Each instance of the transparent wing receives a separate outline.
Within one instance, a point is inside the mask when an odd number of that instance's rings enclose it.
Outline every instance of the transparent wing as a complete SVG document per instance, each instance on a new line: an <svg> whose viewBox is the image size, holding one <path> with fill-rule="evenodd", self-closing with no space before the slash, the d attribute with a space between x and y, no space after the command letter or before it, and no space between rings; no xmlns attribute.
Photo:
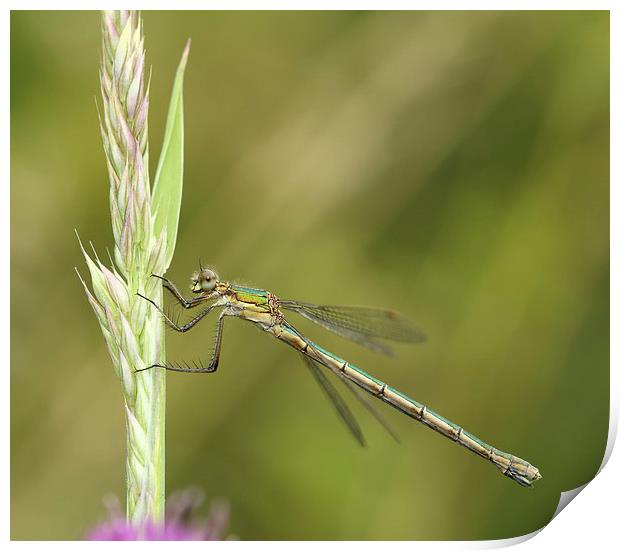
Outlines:
<svg viewBox="0 0 620 551"><path fill-rule="evenodd" d="M295 312L310 320L326 329L376 351L392 355L391 348L376 339L382 339L412 343L420 343L426 340L425 335L406 318L399 313L389 310L378 309L363 307L324 305L320 305L288 300L282 300L279 305L284 309Z"/></svg>
<svg viewBox="0 0 620 551"><path fill-rule="evenodd" d="M301 354L312 375L319 384L332 404L335 408L339 415L360 445L365 447L365 440L359 424L340 395L327 378L320 367L312 359L305 355Z"/></svg>
<svg viewBox="0 0 620 551"><path fill-rule="evenodd" d="M370 399L358 386L341 375L340 378L351 391L353 394L383 427L397 443L401 443L399 437L382 415L375 408Z"/></svg>
<svg viewBox="0 0 620 551"><path fill-rule="evenodd" d="M315 361L304 354L301 355L313 375L326 394L349 429L361 445L365 445L364 438L360 428L356 420L346 404L323 372L322 367ZM396 442L400 443L398 436L380 413L376 410L368 397L355 384L348 380L343 376L338 377L352 393L373 416L384 428Z"/></svg>

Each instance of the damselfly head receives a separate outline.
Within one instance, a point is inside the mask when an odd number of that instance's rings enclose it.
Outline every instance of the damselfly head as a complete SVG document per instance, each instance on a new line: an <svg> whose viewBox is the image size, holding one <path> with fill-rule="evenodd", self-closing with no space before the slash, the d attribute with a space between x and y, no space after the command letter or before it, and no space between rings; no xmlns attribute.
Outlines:
<svg viewBox="0 0 620 551"><path fill-rule="evenodd" d="M199 293L210 292L215 288L218 278L218 277L215 271L209 268L205 268L201 267L200 270L194 273L191 278L192 285L191 290L194 293Z"/></svg>

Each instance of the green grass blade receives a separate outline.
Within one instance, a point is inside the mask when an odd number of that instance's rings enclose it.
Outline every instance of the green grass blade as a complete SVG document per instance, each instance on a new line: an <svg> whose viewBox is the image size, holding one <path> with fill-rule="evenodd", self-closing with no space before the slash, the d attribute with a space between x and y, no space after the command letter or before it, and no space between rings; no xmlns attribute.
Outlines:
<svg viewBox="0 0 620 551"><path fill-rule="evenodd" d="M152 202L155 219L154 225L155 235L159 235L164 227L166 230L166 245L164 266L166 270L171 262L175 248L183 186L183 151L184 139L183 116L183 79L191 42L188 41L177 69L169 106L163 143L154 180Z"/></svg>

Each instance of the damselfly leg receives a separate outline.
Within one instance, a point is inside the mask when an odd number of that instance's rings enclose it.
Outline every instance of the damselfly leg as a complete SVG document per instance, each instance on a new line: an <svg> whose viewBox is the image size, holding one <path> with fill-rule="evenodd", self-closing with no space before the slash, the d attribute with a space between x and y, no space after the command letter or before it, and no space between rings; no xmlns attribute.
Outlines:
<svg viewBox="0 0 620 551"><path fill-rule="evenodd" d="M162 276L152 274L152 276L162 280L162 286L170 292L174 296L178 303L186 309L191 309L204 302L210 298L209 296L200 296L190 299L185 299L185 298L174 284L174 283Z"/></svg>
<svg viewBox="0 0 620 551"><path fill-rule="evenodd" d="M156 367L172 371L200 373L211 373L216 372L219 362L221 347L224 312L219 317L217 324L217 330L214 349L209 365L205 367L200 362L191 366L187 363L183 366L175 364L154 364L146 368L136 370L136 372L143 371ZM206 307L187 323L183 325L179 325L168 315L163 310L163 309L152 300L140 293L136 294L154 306L161 315L168 326L177 332L184 333L193 328L213 310L222 305L214 304ZM194 299L186 300L178 290L176 286L164 277L153 274L153 276L162 280L163 284L184 308L192 308L212 298L208 295L202 295Z"/></svg>
<svg viewBox="0 0 620 551"><path fill-rule="evenodd" d="M212 371L216 371L219 364L223 331L223 324L225 315L226 314L222 313L219 318L217 324L217 329L214 348L210 365Z"/></svg>
<svg viewBox="0 0 620 551"><path fill-rule="evenodd" d="M173 320L152 300L139 293L136 294L151 304L162 314L162 315L165 322L169 327L178 332L183 333L187 332L196 325L214 309L216 308L216 305L211 305L203 310L187 323L183 325L179 325Z"/></svg>
<svg viewBox="0 0 620 551"><path fill-rule="evenodd" d="M223 330L223 322L225 315L223 312L218 318L216 335L214 348L210 362L208 366L203 366L200 362L191 366L187 363L183 366L175 364L155 364L147 368L135 371L142 371L156 367L159 367L171 371L194 373L214 373L217 369L219 364ZM211 306L197 316L203 318L215 306Z"/></svg>
<svg viewBox="0 0 620 551"><path fill-rule="evenodd" d="M195 363L191 366L187 363L183 366L176 364L154 364L148 367L141 369L137 369L136 372L145 371L157 367L172 371L194 373L214 373L217 369L219 364L221 348L224 313L219 318L217 324L217 331L215 341L215 345L210 362L208 366L203 366L201 362ZM200 319L204 318L207 314L215 306L211 306L199 314L195 320L200 317ZM183 332L180 327L179 332ZM197 322L196 320L194 326Z"/></svg>

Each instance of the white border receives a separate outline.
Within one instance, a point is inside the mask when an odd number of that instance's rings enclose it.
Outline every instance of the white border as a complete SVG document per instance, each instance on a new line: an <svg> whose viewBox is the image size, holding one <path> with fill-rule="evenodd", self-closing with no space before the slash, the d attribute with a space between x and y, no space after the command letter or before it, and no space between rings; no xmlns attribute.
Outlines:
<svg viewBox="0 0 620 551"><path fill-rule="evenodd" d="M488 549L521 543L531 549L549 549L552 545L567 549L582 549L587 545L608 549L613 541L620 541L617 528L617 491L620 487L620 461L617 454L611 454L618 427L618 398L620 394L618 371L618 346L616 340L611 341L611 406L610 433L605 458L608 462L594 480L583 488L580 496L546 527L535 536L485 542L416 542L415 547L421 549ZM611 213L618 212L617 174L618 142L618 111L613 100L618 97L617 70L619 43L617 36L619 19L618 12L610 1L543 0L528 0L500 2L484 1L459 2L455 1L354 1L337 0L291 1L232 1L214 0L207 3L174 2L174 9L215 9L242 10L297 9L318 10L389 9L408 10L412 9L441 10L463 9L486 10L611 10L611 124ZM10 106L9 89L5 84L2 88L3 117L2 132L4 136L1 161L4 184L0 188L2 208L9 211L10 199L9 185L10 179ZM617 219L611 217L611 335L618 334L618 283L620 276L616 246L618 242L619 227ZM1 503L0 528L3 539L9 540L10 480L8 454L3 452L0 456L0 468L3 474L3 499ZM59 2L52 6L42 1L8 1L10 9L97 9L103 6L90 1L71 1ZM2 389L2 440L8 445L10 431L10 387L9 370L5 368ZM2 11L2 73L9 76L10 46L10 15L7 9ZM315 548L318 542L254 542L253 547L268 549L276 547ZM5 211L2 220L2 247L7 259L10 254L10 213ZM378 547L381 542L325 542L321 547ZM149 10L170 8L170 4L162 1L133 2L132 8ZM2 320L2 334L6 344L3 350L9 350L9 312L6 308ZM187 545L232 546L249 545L248 541L200 544L195 542ZM1 272L3 289L9 289L10 272L6 269ZM389 542L390 547L411 549L411 542ZM11 542L12 545L31 547L43 544L39 542ZM134 545L167 545L163 542L135 542ZM104 543L73 542L69 545L108 545ZM46 545L56 546L68 545L64 542L51 542Z"/></svg>

